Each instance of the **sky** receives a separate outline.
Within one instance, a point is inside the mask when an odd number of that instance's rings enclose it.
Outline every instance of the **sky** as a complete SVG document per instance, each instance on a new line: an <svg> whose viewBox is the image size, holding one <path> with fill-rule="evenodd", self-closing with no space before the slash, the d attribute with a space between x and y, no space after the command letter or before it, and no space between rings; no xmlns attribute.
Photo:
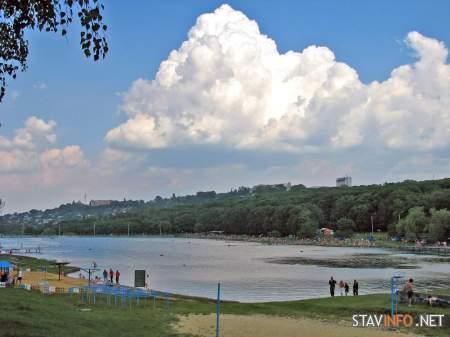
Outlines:
<svg viewBox="0 0 450 337"><path fill-rule="evenodd" d="M78 28L75 24L66 36L29 31L30 51L27 71L8 83L7 94L0 106L0 198L6 201L5 212L51 208L73 200L94 199L153 199L156 195L189 194L201 190L227 191L239 186L288 182L310 186L334 186L336 177L351 174L354 184L376 184L392 181L432 179L450 176L450 70L448 52L450 41L450 1L227 1L118 1L104 0L110 50L106 59L96 63L84 58L80 49Z"/></svg>

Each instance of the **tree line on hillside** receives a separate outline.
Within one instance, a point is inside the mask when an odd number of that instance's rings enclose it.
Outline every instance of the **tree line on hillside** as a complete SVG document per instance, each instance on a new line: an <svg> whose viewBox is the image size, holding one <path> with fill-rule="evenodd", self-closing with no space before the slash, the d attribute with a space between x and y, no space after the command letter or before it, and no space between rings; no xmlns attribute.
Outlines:
<svg viewBox="0 0 450 337"><path fill-rule="evenodd" d="M187 233L201 233L213 231L222 231L226 234L265 236L294 236L302 238L312 238L316 236L320 227L334 228L338 237L349 237L355 232L370 232L373 223L375 231L382 231L403 237L408 240L423 239L431 241L446 240L450 233L450 178L441 180L417 182L409 180L399 183L389 183L378 185L332 188L328 187L316 188L306 188L300 184L293 188L287 188L282 185L263 185L221 198L214 192L200 192L191 200L181 197L162 198L125 213L109 216L93 217L77 220L71 220L26 228L26 234L56 234L59 227L66 234L92 235L95 223L96 234L101 235L115 234L119 235L128 234L128 225L132 234ZM0 226L1 231L14 231L18 228L5 228Z"/></svg>

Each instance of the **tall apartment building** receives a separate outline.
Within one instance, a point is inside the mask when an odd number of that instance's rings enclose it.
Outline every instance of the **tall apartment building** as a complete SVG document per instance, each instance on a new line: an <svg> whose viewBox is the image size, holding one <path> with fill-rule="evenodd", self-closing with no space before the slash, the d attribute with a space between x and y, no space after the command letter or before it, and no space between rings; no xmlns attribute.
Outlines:
<svg viewBox="0 0 450 337"><path fill-rule="evenodd" d="M352 185L352 178L350 176L346 176L344 177L340 177L336 179L336 186L339 187L344 187L342 186L351 187Z"/></svg>

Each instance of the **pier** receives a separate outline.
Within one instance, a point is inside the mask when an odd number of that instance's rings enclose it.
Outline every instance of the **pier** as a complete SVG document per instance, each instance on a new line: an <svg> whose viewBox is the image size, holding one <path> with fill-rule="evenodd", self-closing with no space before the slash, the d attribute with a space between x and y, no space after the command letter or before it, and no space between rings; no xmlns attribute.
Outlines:
<svg viewBox="0 0 450 337"><path fill-rule="evenodd" d="M36 246L38 247L30 247L10 248L2 248L0 249L2 253L7 254L13 255L36 254L40 254L42 250L40 246Z"/></svg>

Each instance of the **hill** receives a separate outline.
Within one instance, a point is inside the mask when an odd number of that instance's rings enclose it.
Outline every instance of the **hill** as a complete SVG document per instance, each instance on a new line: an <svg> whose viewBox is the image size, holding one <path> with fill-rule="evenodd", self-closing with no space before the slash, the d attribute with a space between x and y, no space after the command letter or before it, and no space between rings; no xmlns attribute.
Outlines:
<svg viewBox="0 0 450 337"><path fill-rule="evenodd" d="M227 234L245 234L250 235L315 237L319 228L328 227L337 231L337 235L343 237L350 236L354 232L369 232L373 223L375 231L389 231L392 235L397 234L408 239L446 240L449 234L450 220L450 178L438 180L424 181L407 180L399 183L386 183L382 185L307 188L302 185L277 184L273 185L259 185L252 188L244 187L225 193L218 193L214 191L202 192L187 196L157 197L151 201L113 201L109 205L89 206L78 203L63 205L55 209L43 211L32 210L26 213L7 215L0 217L0 233L6 234L21 233L23 222L26 234L57 234L60 227L63 234L91 235L95 224L97 234L126 234L129 226L132 234L187 233L221 231Z"/></svg>

